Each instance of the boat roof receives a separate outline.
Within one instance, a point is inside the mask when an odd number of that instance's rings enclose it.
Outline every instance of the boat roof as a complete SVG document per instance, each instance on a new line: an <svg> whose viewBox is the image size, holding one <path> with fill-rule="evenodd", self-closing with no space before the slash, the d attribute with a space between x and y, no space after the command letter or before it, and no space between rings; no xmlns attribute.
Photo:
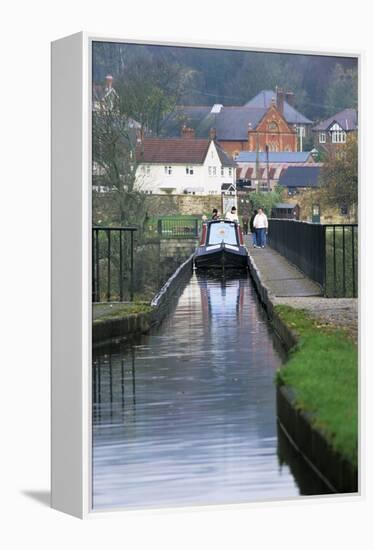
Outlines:
<svg viewBox="0 0 374 550"><path fill-rule="evenodd" d="M219 219L217 220L207 220L203 223L210 223L208 224L215 223L223 223L221 222L228 223L236 223L238 222L226 219Z"/></svg>

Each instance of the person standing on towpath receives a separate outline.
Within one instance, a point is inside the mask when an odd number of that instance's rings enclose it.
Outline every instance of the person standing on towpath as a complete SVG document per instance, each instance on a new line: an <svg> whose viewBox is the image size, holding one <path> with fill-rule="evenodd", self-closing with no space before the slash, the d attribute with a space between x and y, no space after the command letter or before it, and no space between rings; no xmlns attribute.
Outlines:
<svg viewBox="0 0 374 550"><path fill-rule="evenodd" d="M256 235L256 231L253 224L258 211L256 210L254 210L249 222L250 227L250 231L252 234L252 239L253 247L256 247L257 245Z"/></svg>
<svg viewBox="0 0 374 550"><path fill-rule="evenodd" d="M254 219L253 223L256 233L256 239L257 243L256 247L265 248L265 240L268 228L268 221L267 217L262 208L259 208L257 214Z"/></svg>
<svg viewBox="0 0 374 550"><path fill-rule="evenodd" d="M248 234L248 229L249 217L247 212L245 212L242 217L243 229L244 236Z"/></svg>

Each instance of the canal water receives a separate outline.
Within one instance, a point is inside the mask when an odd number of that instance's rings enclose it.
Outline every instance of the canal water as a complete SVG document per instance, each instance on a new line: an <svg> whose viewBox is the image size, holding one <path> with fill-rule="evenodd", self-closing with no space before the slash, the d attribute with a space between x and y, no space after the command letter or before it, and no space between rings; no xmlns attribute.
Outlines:
<svg viewBox="0 0 374 550"><path fill-rule="evenodd" d="M134 342L111 346L94 351L93 368L93 509L153 507L235 503L292 497L301 494L297 477L281 454L277 431L274 375L282 360L282 352L270 328L248 276L231 279L200 277L194 274L183 290L172 312L161 326ZM313 487L304 489L304 493L316 493Z"/></svg>

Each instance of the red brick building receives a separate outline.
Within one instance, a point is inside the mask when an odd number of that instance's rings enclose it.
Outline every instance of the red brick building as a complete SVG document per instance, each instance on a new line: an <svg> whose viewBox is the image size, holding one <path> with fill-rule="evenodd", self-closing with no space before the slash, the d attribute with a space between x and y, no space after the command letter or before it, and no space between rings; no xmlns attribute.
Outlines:
<svg viewBox="0 0 374 550"><path fill-rule="evenodd" d="M257 122L248 122L247 136L238 136L238 139L222 139L217 134L217 139L221 147L228 153L235 157L242 151L266 151L266 145L270 152L296 152L298 149L297 133L295 128L287 123L284 117L275 104L273 104L267 110L261 119Z"/></svg>
<svg viewBox="0 0 374 550"><path fill-rule="evenodd" d="M293 107L293 94L282 90L278 88L275 92L268 90L264 90L243 106L225 106L218 104L212 107L206 106L178 106L175 115L170 122L170 126L165 128L165 132L180 132L180 120L185 120L185 124L196 129L196 136L208 136L211 129L215 129L215 138L223 149L233 157L244 151L265 151L268 144L269 151L288 152L302 151L302 139L310 132L312 122Z"/></svg>

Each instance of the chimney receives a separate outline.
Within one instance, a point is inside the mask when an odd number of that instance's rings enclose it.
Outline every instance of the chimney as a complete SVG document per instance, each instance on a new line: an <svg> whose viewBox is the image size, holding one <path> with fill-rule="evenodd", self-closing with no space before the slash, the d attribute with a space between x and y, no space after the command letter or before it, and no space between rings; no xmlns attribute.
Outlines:
<svg viewBox="0 0 374 550"><path fill-rule="evenodd" d="M182 138L189 139L194 139L195 137L195 130L184 125L182 128L181 135Z"/></svg>
<svg viewBox="0 0 374 550"><path fill-rule="evenodd" d="M210 134L210 140L211 140L215 141L216 139L216 128L211 128L210 131L209 136Z"/></svg>
<svg viewBox="0 0 374 550"><path fill-rule="evenodd" d="M287 91L285 95L285 99L288 104L292 106L294 105L294 93L290 91Z"/></svg>
<svg viewBox="0 0 374 550"><path fill-rule="evenodd" d="M282 89L278 88L277 87L276 94L276 103L278 111L283 115L284 109L284 92Z"/></svg>
<svg viewBox="0 0 374 550"><path fill-rule="evenodd" d="M107 90L110 90L112 87L113 77L111 75L107 75L105 78L106 84L105 86Z"/></svg>

